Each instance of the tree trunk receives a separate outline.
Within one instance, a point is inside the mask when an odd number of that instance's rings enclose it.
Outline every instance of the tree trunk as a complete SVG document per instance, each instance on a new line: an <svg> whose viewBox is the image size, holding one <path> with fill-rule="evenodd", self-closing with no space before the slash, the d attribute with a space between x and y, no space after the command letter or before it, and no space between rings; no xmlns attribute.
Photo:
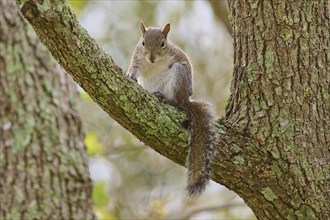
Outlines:
<svg viewBox="0 0 330 220"><path fill-rule="evenodd" d="M241 194L259 219L330 219L329 187L330 106L329 35L329 13L327 1L257 1L246 4L241 1L232 0L229 4L232 15L234 46L234 78L232 84L231 96L226 115L226 122L248 132L251 138L245 146L248 157L243 157L242 164L248 167L246 172L240 174L246 178L240 183L246 185L240 189L246 191L254 191L251 198L248 192Z"/></svg>
<svg viewBox="0 0 330 220"><path fill-rule="evenodd" d="M0 1L0 102L0 171L1 175L0 184L0 219L94 219L91 196L92 188L88 168L86 151L83 142L83 135L81 127L81 122L74 108L73 104L76 97L76 87L71 79L54 61L31 29L21 16L14 1Z"/></svg>
<svg viewBox="0 0 330 220"><path fill-rule="evenodd" d="M330 87L328 51L329 45L329 4L325 1L302 3L295 1L262 1L248 2L232 0L230 4L231 18L233 25L235 64L230 98L226 111L226 117L217 122L219 137L217 145L218 153L213 163L213 179L239 194L252 209L258 219L330 219L329 195ZM184 164L187 153L187 135L179 126L184 118L182 112L161 104L153 97L127 78L120 68L103 51L79 24L70 8L61 1L43 1L39 3L28 0L18 0L21 12L32 25L40 38L59 62L100 106L111 116L145 143L163 155L180 164Z"/></svg>

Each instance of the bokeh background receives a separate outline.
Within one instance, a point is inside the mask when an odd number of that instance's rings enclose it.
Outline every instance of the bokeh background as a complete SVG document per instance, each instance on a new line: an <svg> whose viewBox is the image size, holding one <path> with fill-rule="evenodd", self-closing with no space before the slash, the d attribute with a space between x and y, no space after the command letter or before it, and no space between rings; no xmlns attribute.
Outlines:
<svg viewBox="0 0 330 220"><path fill-rule="evenodd" d="M91 176L94 184L93 191L94 208L99 219L255 219L253 213L235 193L216 183L211 182L202 196L195 200L187 199L185 192L186 170L145 145L114 121L93 102L84 91L79 88L80 96L78 107L86 133L85 142L88 151ZM222 17L227 18L226 1L142 1L128 0L120 1L100 0L96 1L78 0L70 0L70 4L76 13L81 24L89 33L116 62L126 72L135 47L141 36L140 27L140 21L144 22L146 26L164 27L168 22L172 25L168 38L183 49L189 56L194 69L193 82L194 94L192 98L206 100L212 104L218 118L224 115L224 110L229 94L230 84L233 67L233 50L231 34L227 22Z"/></svg>

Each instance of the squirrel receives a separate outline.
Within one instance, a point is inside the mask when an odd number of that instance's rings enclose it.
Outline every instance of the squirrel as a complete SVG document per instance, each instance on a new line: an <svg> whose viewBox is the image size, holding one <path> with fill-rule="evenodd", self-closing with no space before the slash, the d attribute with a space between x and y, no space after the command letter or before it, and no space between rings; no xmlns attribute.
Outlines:
<svg viewBox="0 0 330 220"><path fill-rule="evenodd" d="M182 123L183 128L187 129L189 134L189 153L187 159L188 177L186 189L190 197L198 196L203 192L210 178L211 168L211 162L215 155L214 144L216 140L216 136L214 124L214 117L212 112L208 103L201 101L192 101L188 98L193 94L192 87L192 67L186 54L177 46L169 41L167 37L170 30L170 24L167 24L163 29L152 27L146 28L142 21L141 26L142 36L135 49L128 70L127 75L139 84L145 89L156 96L160 101L183 110L186 112L189 119Z"/></svg>

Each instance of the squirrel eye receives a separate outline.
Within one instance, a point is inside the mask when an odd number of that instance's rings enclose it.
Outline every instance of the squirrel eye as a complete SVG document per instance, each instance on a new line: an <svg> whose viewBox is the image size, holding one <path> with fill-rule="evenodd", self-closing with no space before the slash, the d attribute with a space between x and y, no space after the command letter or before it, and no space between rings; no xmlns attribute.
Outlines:
<svg viewBox="0 0 330 220"><path fill-rule="evenodd" d="M143 39L142 44L143 47L145 44Z"/></svg>
<svg viewBox="0 0 330 220"><path fill-rule="evenodd" d="M161 47L164 48L165 47L165 43L163 39L161 42Z"/></svg>

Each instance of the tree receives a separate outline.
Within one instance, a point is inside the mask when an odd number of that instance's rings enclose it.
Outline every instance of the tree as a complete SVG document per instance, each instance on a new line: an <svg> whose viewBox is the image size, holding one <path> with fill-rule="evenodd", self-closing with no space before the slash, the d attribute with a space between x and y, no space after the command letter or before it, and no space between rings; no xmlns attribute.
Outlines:
<svg viewBox="0 0 330 220"><path fill-rule="evenodd" d="M258 219L326 219L330 217L329 186L330 100L328 47L329 49L329 6L327 1L311 1L307 3L298 1L254 1L250 2L236 1L229 1L229 5L233 30L235 58L232 86L225 117L218 120L216 124L219 132L219 139L217 145L218 153L213 165L213 179L239 194L252 209ZM46 45L51 53L75 80L108 114L146 144L177 163L183 165L187 151L187 134L178 127L186 116L177 109L162 104L125 76L123 72L113 61L88 35L80 26L70 8L65 2L51 1L36 2L28 0L18 0L21 12L34 28L42 42Z"/></svg>
<svg viewBox="0 0 330 220"><path fill-rule="evenodd" d="M89 176L85 147L82 141L83 137L80 119L77 115L74 104L76 97L76 87L69 75L65 73L59 65L54 62L49 53L41 43L30 26L22 17L13 1L0 1L0 88L1 92L0 105L0 116L1 120L0 135L0 171L1 175L0 184L0 219L93 219L93 215L91 194L92 186Z"/></svg>

